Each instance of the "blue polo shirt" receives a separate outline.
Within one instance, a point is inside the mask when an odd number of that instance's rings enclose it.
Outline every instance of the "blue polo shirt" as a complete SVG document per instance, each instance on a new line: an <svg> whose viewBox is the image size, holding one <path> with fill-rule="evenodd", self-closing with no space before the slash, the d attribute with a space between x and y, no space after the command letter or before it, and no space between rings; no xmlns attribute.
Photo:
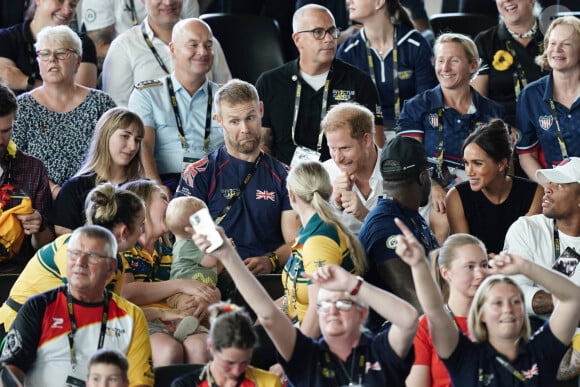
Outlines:
<svg viewBox="0 0 580 387"><path fill-rule="evenodd" d="M358 345L351 353L345 362L340 363L339 358L330 351L323 337L316 342L301 333L299 329L296 329L296 341L291 359L287 362L278 354L278 359L291 385L317 387L345 386L352 382L356 385L360 385L381 387L396 386L403 386L406 378L414 361L414 349L410 349L408 354L403 360L394 352L388 340L389 328L373 336L362 334ZM362 357L364 361L362 369L357 366Z"/></svg>
<svg viewBox="0 0 580 387"><path fill-rule="evenodd" d="M144 125L153 128L155 132L155 142L154 157L159 174L173 174L182 172L182 168L184 153L173 108L167 86L168 78L153 82L139 83L129 97L128 107L136 112L143 121ZM210 152L218 148L224 144L223 130L213 118L215 114L215 104L212 105L208 151L204 151L204 143L207 111L208 105L208 85L211 85L212 97L220 87L216 83L206 80L198 90L192 95L179 83L173 73L170 77L173 85L179 113L188 147L187 157L198 159L204 158Z"/></svg>
<svg viewBox="0 0 580 387"><path fill-rule="evenodd" d="M564 159L558 141L556 120L549 102L553 98L553 88L552 73L530 84L523 90L518 99L516 113L516 125L522 135L516 146L516 151L520 154L534 152L541 148L543 150L546 163L550 169ZM580 157L580 98L576 98L570 109L554 100L555 110L567 151L569 156Z"/></svg>
<svg viewBox="0 0 580 387"><path fill-rule="evenodd" d="M268 252L273 251L285 243L281 228L281 215L283 211L291 210L286 183L288 167L268 154L263 154L262 160L240 196L235 202L221 223L228 237L233 238L237 251L242 258L264 255ZM238 192L243 180L254 167L255 163L238 159L229 155L225 145L206 157L190 165L184 172L175 196L196 196L207 204L212 218L217 218L228 203L233 194Z"/></svg>
<svg viewBox="0 0 580 387"><path fill-rule="evenodd" d="M399 89L401 104L406 100L437 85L437 80L432 63L433 52L430 45L420 33L405 24L400 24L397 33ZM394 122L393 64L392 49L383 59L375 50L371 48L371 55L373 63L376 86L378 90L381 104L383 120L386 127L389 122ZM365 72L370 73L366 44L367 40L364 28L342 44L337 51L337 58L355 66Z"/></svg>
<svg viewBox="0 0 580 387"><path fill-rule="evenodd" d="M379 198L377 205L367 216L358 237L367 255L369 270L364 276L366 281L382 289L392 292L392 288L382 280L379 274L379 266L389 259L400 259L395 251L396 245L396 238L401 232L394 222L395 218L400 218L422 244L426 254L439 246L438 242L424 219L417 211L404 207L391 199ZM371 309L367 325L372 331L376 331L385 320Z"/></svg>
<svg viewBox="0 0 580 387"><path fill-rule="evenodd" d="M468 387L473 386L503 387L510 386L544 387L555 386L555 380L558 367L563 356L568 347L562 343L553 335L547 321L532 337L529 342L520 342L517 358L510 364L526 378L525 383L519 381L507 368L500 364L496 357L501 357L507 362L506 358L500 354L487 342L479 343L473 342L461 332L458 345L448 359L442 359L449 373L454 386Z"/></svg>
<svg viewBox="0 0 580 387"><path fill-rule="evenodd" d="M423 142L429 160L432 164L438 154L437 149L439 145L439 109L442 109L443 129L444 164L448 166L463 169L462 156L462 146L464 141L473 130L479 125L486 123L495 118L505 119L505 111L503 107L495 102L479 94L475 89L471 88L473 106L475 110L462 115L453 108L445 107L440 84L434 88L426 91L405 102L398 121L397 130L398 135L413 137Z"/></svg>

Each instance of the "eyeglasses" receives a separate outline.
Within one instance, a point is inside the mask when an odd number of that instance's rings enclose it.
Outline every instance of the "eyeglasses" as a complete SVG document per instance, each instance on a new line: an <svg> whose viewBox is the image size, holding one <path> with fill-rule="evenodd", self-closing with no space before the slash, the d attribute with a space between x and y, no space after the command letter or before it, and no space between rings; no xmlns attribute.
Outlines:
<svg viewBox="0 0 580 387"><path fill-rule="evenodd" d="M298 31L297 33L305 33L309 32L312 33L313 37L318 40L323 40L325 37L327 33L333 38L337 40L340 35L340 30L336 27L332 27L326 30L323 28L316 28L309 30Z"/></svg>
<svg viewBox="0 0 580 387"><path fill-rule="evenodd" d="M61 48L52 50L48 49L44 49L36 51L37 57L42 61L48 61L54 56L58 60L64 60L69 57L71 53L78 54L76 50L71 48Z"/></svg>
<svg viewBox="0 0 580 387"><path fill-rule="evenodd" d="M350 311L355 304L358 305L355 301L347 299L341 299L334 301L322 300L317 303L317 307L318 311L322 313L327 313L331 311L332 306L335 306L337 310L342 311Z"/></svg>
<svg viewBox="0 0 580 387"><path fill-rule="evenodd" d="M68 258L76 262L80 258L87 258L87 261L91 264L99 264L104 259L112 259L111 257L91 252L84 252L79 250L67 249Z"/></svg>

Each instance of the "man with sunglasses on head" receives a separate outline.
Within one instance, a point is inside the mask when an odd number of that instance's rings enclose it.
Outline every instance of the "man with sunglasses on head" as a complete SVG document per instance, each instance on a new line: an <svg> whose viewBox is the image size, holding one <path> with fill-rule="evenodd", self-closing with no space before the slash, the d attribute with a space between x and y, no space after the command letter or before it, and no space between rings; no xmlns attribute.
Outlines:
<svg viewBox="0 0 580 387"><path fill-rule="evenodd" d="M337 42L340 32L336 26L333 15L327 8L314 4L309 4L298 9L293 16L293 40L299 52L299 58L262 74L256 84L260 97L264 104L264 115L262 119L263 135L262 148L286 164L293 164L301 160L315 160L324 161L330 158L326 142L319 124L329 108L337 104L348 101L357 102L365 106L375 113L376 141L380 148L384 144L381 112L377 91L369 75L335 58Z"/></svg>
<svg viewBox="0 0 580 387"><path fill-rule="evenodd" d="M117 267L117 242L115 236L108 230L100 226L91 225L78 228L71 235L67 250L67 284L32 297L24 303L4 341L0 360L16 377L19 381L27 386L59 387L66 386L85 386L90 358L99 348L115 349L127 356L129 363L129 377L132 387L153 386L152 358L146 319L141 309L123 298L106 290L105 285Z"/></svg>
<svg viewBox="0 0 580 387"><path fill-rule="evenodd" d="M220 261L233 279L238 290L254 312L278 351L278 357L290 385L319 387L326 386L403 386L414 358L412 343L418 324L418 312L410 304L388 292L376 287L335 265L323 266L311 275L307 275L310 281L321 287L317 297L317 311L322 337L315 341L300 332L274 302L243 263L231 243L223 243L221 247L210 254ZM389 327L374 336L363 332L363 324L371 308L390 321ZM193 238L202 252L207 252L210 243L204 235L194 233ZM225 235L220 228L221 237L225 239Z"/></svg>

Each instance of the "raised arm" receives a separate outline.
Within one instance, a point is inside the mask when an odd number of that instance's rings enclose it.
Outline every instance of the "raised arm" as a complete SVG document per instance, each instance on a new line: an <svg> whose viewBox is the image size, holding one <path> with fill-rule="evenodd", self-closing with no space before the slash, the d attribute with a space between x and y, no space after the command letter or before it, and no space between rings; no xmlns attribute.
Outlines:
<svg viewBox="0 0 580 387"><path fill-rule="evenodd" d="M363 281L356 296L358 300L366 304L384 318L392 323L388 336L389 343L397 355L402 358L406 356L412 345L413 339L416 333L418 325L418 313L410 304L388 292ZM333 291L344 291L349 293L354 289L359 286L359 281L362 281L339 266L335 265L327 265L318 269L312 276L308 275L311 280L322 288Z"/></svg>
<svg viewBox="0 0 580 387"><path fill-rule="evenodd" d="M275 304L266 291L251 272L247 269L238 253L235 251L230 243L223 243L221 247L210 254L220 261L228 272L233 280L238 290L251 308L256 314L261 324L264 328L280 354L287 362L292 356L296 341L296 332L291 322L287 317ZM205 236L200 234L194 234L192 238L201 251L205 253L210 244ZM217 227L221 236L225 241L227 238L221 227Z"/></svg>
<svg viewBox="0 0 580 387"><path fill-rule="evenodd" d="M397 242L396 252L411 268L417 296L422 307L425 315L428 320L433 342L439 356L444 359L448 358L453 352L457 346L459 338L459 332L455 327L454 323L451 318L446 312L444 308L444 302L440 290L431 274L423 248L411 232L401 220L395 218L395 222L404 235L398 235Z"/></svg>
<svg viewBox="0 0 580 387"><path fill-rule="evenodd" d="M509 275L518 274L522 274L529 278L544 288L554 296L557 300L554 304L554 309L549 320L550 328L557 339L566 344L570 343L580 319L580 287L576 285L565 276L557 271L545 268L515 254L502 253L490 260L491 272L496 273Z"/></svg>

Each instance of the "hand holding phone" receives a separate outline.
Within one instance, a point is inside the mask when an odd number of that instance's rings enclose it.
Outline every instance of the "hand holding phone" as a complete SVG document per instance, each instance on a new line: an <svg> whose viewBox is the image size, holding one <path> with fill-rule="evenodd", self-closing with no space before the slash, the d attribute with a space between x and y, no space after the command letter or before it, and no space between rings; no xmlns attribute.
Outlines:
<svg viewBox="0 0 580 387"><path fill-rule="evenodd" d="M205 235L210 243L210 247L206 250L207 254L212 252L219 248L223 244L223 240L216 228L216 226L209 212L208 208L203 208L191 215L189 219L192 226L196 233L200 234Z"/></svg>

